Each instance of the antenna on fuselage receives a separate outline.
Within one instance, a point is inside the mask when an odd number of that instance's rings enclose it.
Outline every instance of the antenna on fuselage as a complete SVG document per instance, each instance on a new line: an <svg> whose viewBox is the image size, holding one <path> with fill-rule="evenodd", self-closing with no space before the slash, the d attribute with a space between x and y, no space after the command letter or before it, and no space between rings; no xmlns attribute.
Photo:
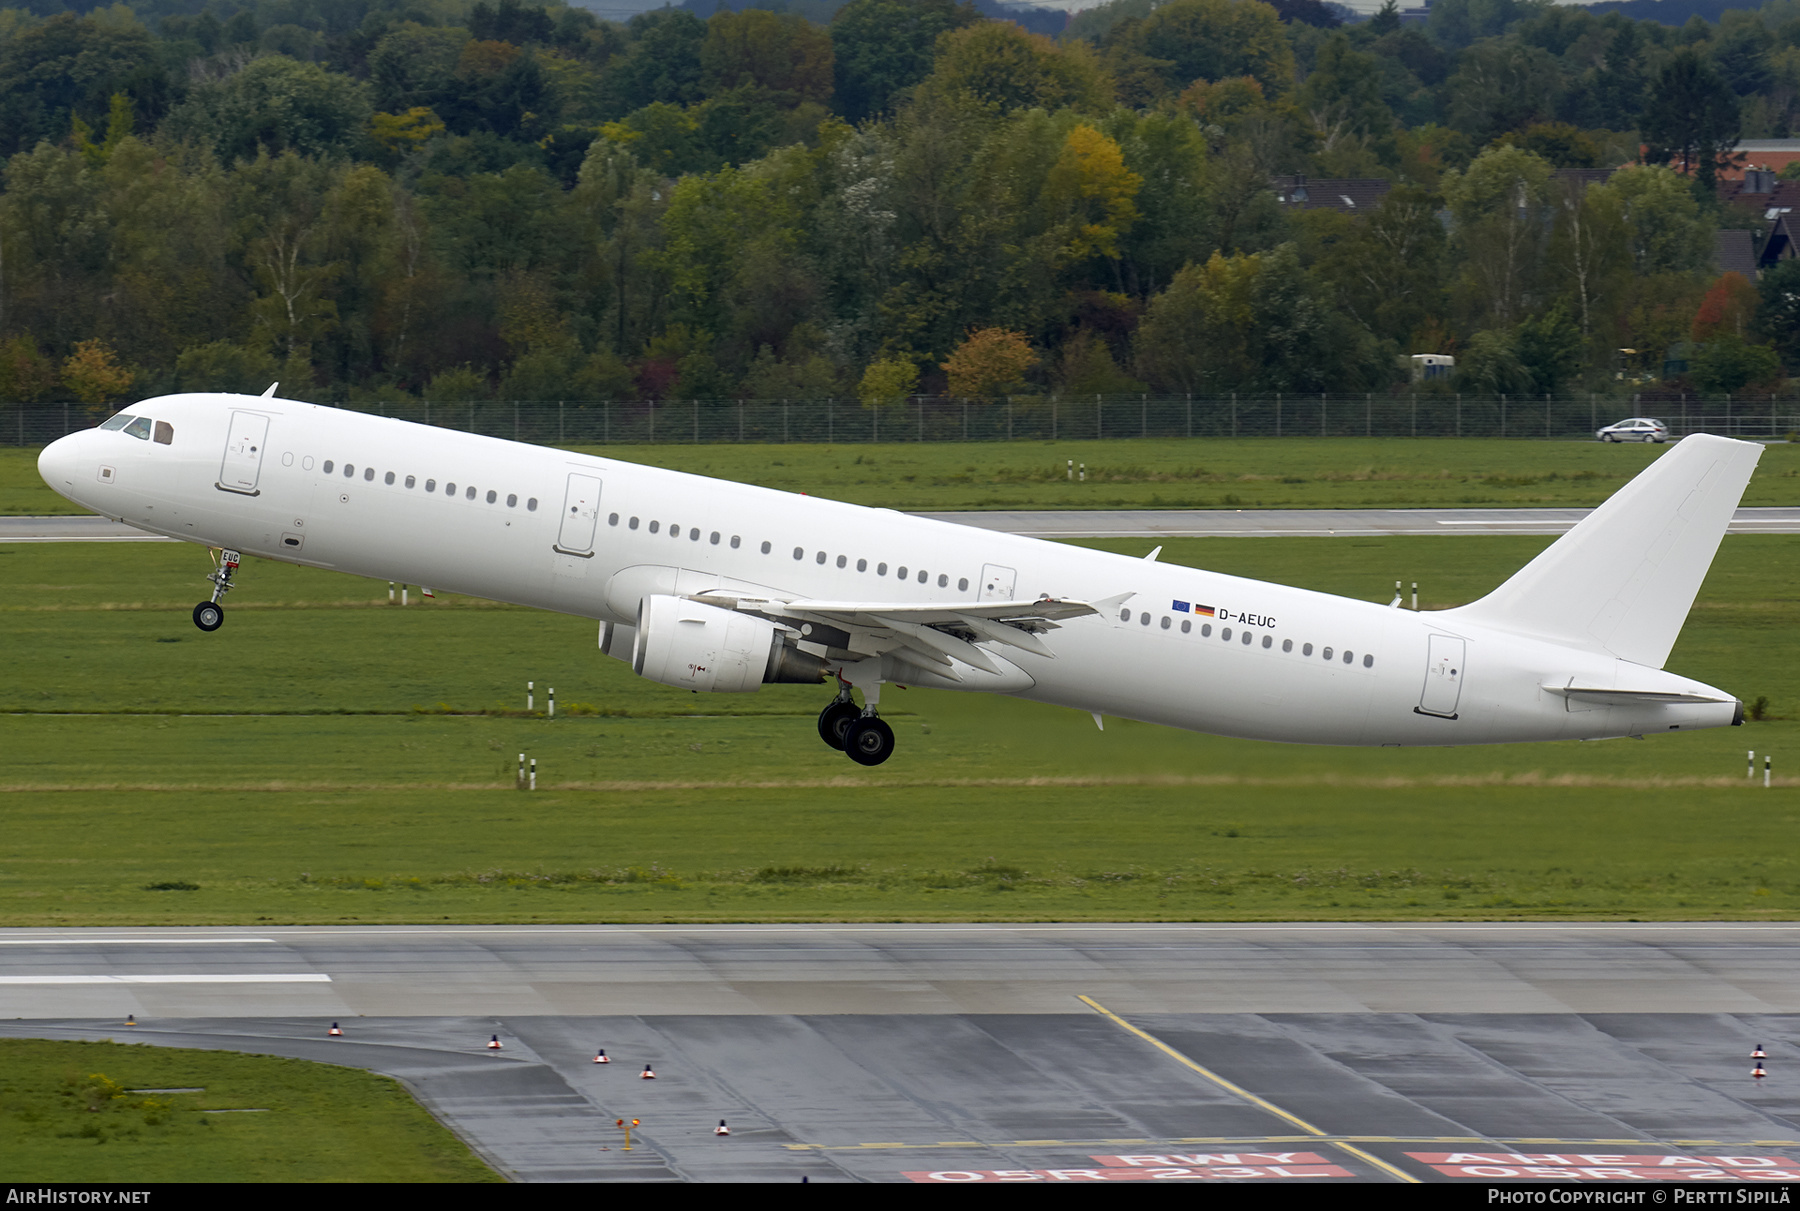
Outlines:
<svg viewBox="0 0 1800 1211"><path fill-rule="evenodd" d="M278 381L270 384L270 386L261 394L261 398L272 398L279 385Z"/></svg>

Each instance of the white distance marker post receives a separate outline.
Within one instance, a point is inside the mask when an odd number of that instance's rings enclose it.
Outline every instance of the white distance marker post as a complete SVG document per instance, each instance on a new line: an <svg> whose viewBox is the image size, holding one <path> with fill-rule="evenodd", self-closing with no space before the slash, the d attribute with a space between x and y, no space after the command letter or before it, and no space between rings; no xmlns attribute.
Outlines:
<svg viewBox="0 0 1800 1211"><path fill-rule="evenodd" d="M525 789L525 753L518 753L518 767L515 786L519 791Z"/></svg>
<svg viewBox="0 0 1800 1211"><path fill-rule="evenodd" d="M548 718L553 720L555 715L555 706L554 687L548 687Z"/></svg>
<svg viewBox="0 0 1800 1211"><path fill-rule="evenodd" d="M527 699L527 710L529 714L534 708L534 682L528 681L527 686L528 690Z"/></svg>
<svg viewBox="0 0 1800 1211"><path fill-rule="evenodd" d="M534 792L536 788L537 774L537 760L533 757L530 762L529 783L528 789Z"/></svg>
<svg viewBox="0 0 1800 1211"><path fill-rule="evenodd" d="M1418 609L1418 586L1417 582L1412 582L1411 605L1411 609L1416 613Z"/></svg>
<svg viewBox="0 0 1800 1211"><path fill-rule="evenodd" d="M1755 775L1755 754L1754 750L1747 750L1747 770L1746 774L1747 780L1753 780Z"/></svg>
<svg viewBox="0 0 1800 1211"><path fill-rule="evenodd" d="M1765 753L1764 760L1763 783L1764 788L1767 789L1771 787L1771 766L1772 760L1770 756Z"/></svg>
<svg viewBox="0 0 1800 1211"><path fill-rule="evenodd" d="M395 590L396 588L395 582L388 582L388 598L389 604L394 604L396 596Z"/></svg>
<svg viewBox="0 0 1800 1211"><path fill-rule="evenodd" d="M402 583L400 601L403 608L408 604L408 586Z"/></svg>

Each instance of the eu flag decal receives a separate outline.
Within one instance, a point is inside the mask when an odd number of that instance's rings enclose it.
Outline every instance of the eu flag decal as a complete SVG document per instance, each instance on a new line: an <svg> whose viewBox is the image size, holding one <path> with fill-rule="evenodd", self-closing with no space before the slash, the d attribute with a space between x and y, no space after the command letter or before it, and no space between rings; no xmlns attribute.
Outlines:
<svg viewBox="0 0 1800 1211"><path fill-rule="evenodd" d="M1178 612L1190 612L1190 603L1177 600L1172 602L1172 610Z"/></svg>

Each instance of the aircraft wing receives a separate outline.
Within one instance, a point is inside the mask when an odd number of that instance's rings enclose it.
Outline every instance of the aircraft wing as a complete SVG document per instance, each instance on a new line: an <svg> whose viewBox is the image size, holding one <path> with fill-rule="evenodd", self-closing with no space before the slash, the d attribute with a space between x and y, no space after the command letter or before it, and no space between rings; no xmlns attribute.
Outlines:
<svg viewBox="0 0 1800 1211"><path fill-rule="evenodd" d="M694 598L706 604L763 615L786 627L797 638L868 657L897 651L958 681L953 660L999 676L1003 670L976 644L986 641L1054 660L1053 648L1040 637L1069 619L1104 613L1135 594L1127 593L1096 602L1050 598L1027 601L950 603L897 603L768 598L714 590Z"/></svg>

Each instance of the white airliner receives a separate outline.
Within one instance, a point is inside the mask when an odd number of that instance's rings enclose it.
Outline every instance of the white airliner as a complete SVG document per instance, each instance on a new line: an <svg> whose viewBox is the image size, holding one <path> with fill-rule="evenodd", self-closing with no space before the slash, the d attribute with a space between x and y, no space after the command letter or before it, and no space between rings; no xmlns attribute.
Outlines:
<svg viewBox="0 0 1800 1211"><path fill-rule="evenodd" d="M876 710L883 683L992 692L1204 732L1273 741L1366 746L1449 745L1631 736L1742 723L1742 704L1724 691L1661 670L1760 455L1761 446L1704 435L1687 437L1494 592L1462 608L1422 613L1293 588L953 524L276 398L189 393L150 400L45 448L38 463L45 482L72 502L142 529L223 550L211 597L193 612L202 631L218 630L240 553L526 605L599 620L599 647L654 681L692 691L751 692L770 682L835 682L837 693L818 719L821 737L865 766L885 761L895 740Z"/></svg>

